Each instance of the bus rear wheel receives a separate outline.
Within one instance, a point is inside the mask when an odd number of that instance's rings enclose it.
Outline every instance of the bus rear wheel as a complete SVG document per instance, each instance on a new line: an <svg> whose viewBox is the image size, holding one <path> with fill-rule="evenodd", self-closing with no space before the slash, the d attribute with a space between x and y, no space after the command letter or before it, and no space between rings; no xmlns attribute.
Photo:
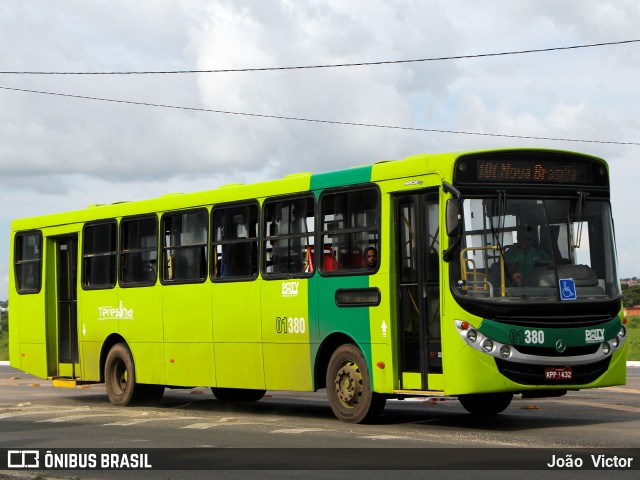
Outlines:
<svg viewBox="0 0 640 480"><path fill-rule="evenodd" d="M463 407L470 413L477 415L495 415L500 413L506 409L510 404L513 397L513 393L501 392L499 393L473 394L461 395L458 398Z"/></svg>
<svg viewBox="0 0 640 480"><path fill-rule="evenodd" d="M370 420L382 414L387 398L371 391L370 375L366 361L360 350L354 344L344 344L333 353L329 362L326 377L327 394L330 405L336 417L340 420L347 423L360 423Z"/></svg>
<svg viewBox="0 0 640 480"><path fill-rule="evenodd" d="M164 390L164 385L140 384L136 383L135 367L131 351L125 343L118 343L112 347L107 356L105 364L104 376L107 395L110 402L115 405L124 406L145 403L157 403L162 397Z"/></svg>
<svg viewBox="0 0 640 480"><path fill-rule="evenodd" d="M263 398L266 393L266 390L243 389L237 388L231 388L211 387L212 392L218 401L225 402L256 402Z"/></svg>

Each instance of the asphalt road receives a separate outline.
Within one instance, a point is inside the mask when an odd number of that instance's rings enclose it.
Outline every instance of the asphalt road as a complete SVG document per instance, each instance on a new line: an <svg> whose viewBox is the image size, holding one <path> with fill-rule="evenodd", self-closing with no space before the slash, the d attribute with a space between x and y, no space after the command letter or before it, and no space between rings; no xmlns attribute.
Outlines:
<svg viewBox="0 0 640 480"><path fill-rule="evenodd" d="M165 479L198 478L300 478L300 467L305 467L307 478L425 478L437 473L438 478L487 478L505 474L513 478L639 478L638 468L606 468L600 471L564 468L552 471L545 465L556 455L562 459L582 457L586 464L592 454L605 456L635 448L633 467L640 467L640 368L629 368L626 386L571 392L562 398L527 400L517 398L503 414L490 418L477 418L466 413L456 400L389 401L380 421L367 425L344 424L334 418L323 393L268 392L267 397L257 403L229 405L217 401L208 389L167 390L160 405L150 407L120 408L108 403L103 385L72 389L53 388L50 381L35 378L6 366L0 366L0 449L63 449L67 452L104 452L116 449L134 452L163 448L188 450L166 450L166 456L226 450L222 463L239 469L204 471L185 470L153 471L46 471L43 478L161 478ZM296 470L242 470L266 464L261 450L244 451L240 448L267 449L267 457L278 464ZM541 472L518 469L519 456L533 451L541 458L533 460ZM429 455L442 461L442 470L422 470L416 455ZM453 468L467 468L479 452L493 460L488 466L478 461L478 472L460 472ZM410 471L387 470L403 462L416 468ZM24 475L31 479L35 473L12 470L0 475ZM262 459L238 466L246 453ZM497 468L497 472L484 472L482 468ZM367 468L369 462L372 468L366 471L351 468ZM332 471L321 470L323 464ZM319 458L320 468L313 462Z"/></svg>

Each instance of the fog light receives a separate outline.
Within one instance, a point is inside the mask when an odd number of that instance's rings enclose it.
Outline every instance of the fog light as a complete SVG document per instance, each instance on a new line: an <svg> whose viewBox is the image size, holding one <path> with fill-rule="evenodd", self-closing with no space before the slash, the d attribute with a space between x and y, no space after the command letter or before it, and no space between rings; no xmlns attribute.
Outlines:
<svg viewBox="0 0 640 480"><path fill-rule="evenodd" d="M503 345L500 349L500 356L505 359L509 357L511 352L509 347L505 345Z"/></svg>
<svg viewBox="0 0 640 480"><path fill-rule="evenodd" d="M466 335L467 339L470 343L475 343L477 339L477 332L474 330L472 329L468 331Z"/></svg>
<svg viewBox="0 0 640 480"><path fill-rule="evenodd" d="M492 340L488 339L486 339L482 344L483 349L487 352L491 352L493 348L493 344Z"/></svg>
<svg viewBox="0 0 640 480"><path fill-rule="evenodd" d="M607 355L610 353L611 349L610 344L606 342L602 344L602 350L605 355Z"/></svg>

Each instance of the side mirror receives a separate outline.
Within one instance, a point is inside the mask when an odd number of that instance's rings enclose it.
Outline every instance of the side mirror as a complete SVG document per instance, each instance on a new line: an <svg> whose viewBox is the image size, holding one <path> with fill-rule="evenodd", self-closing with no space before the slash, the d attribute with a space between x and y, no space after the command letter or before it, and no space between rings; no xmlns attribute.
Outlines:
<svg viewBox="0 0 640 480"><path fill-rule="evenodd" d="M462 197L460 191L447 182L443 182L443 190L453 196L447 200L446 207L446 226L447 234L450 239L449 246L443 253L443 260L447 262L451 261L454 253L460 244L462 235L462 214L461 207Z"/></svg>
<svg viewBox="0 0 640 480"><path fill-rule="evenodd" d="M446 229L448 237L455 237L459 236L460 232L460 222L461 218L460 211L460 204L457 198L451 198L447 200L446 207Z"/></svg>

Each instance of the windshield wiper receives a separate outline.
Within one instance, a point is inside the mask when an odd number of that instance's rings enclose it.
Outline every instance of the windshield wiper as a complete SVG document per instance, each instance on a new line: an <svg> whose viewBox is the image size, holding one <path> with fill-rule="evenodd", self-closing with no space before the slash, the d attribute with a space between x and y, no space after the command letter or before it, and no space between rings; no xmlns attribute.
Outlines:
<svg viewBox="0 0 640 480"><path fill-rule="evenodd" d="M582 235L583 225L582 217L586 200L586 198L589 194L585 192L579 191L576 205L575 216L575 221L577 224L574 241L572 245L573 249L580 248L581 244L581 239Z"/></svg>

